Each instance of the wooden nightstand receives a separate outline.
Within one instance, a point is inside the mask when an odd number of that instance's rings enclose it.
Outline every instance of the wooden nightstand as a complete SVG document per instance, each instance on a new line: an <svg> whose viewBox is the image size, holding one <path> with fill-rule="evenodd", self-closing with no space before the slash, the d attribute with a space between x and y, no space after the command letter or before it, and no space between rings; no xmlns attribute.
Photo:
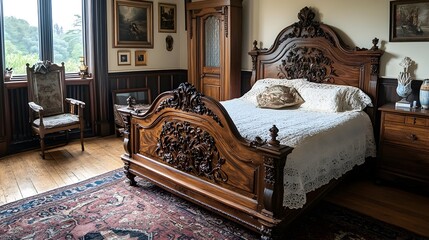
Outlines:
<svg viewBox="0 0 429 240"><path fill-rule="evenodd" d="M417 109L395 109L394 104L388 104L378 108L381 112L381 126L378 167L378 177L382 180L386 180L399 183L408 187L429 192L429 110Z"/></svg>

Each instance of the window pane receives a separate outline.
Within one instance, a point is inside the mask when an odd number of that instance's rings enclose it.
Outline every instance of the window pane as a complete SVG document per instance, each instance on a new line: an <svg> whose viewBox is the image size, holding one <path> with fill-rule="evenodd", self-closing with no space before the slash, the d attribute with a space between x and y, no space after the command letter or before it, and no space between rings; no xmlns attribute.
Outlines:
<svg viewBox="0 0 429 240"><path fill-rule="evenodd" d="M217 17L213 16L209 16L205 22L205 66L215 67L219 67L220 65L220 21Z"/></svg>
<svg viewBox="0 0 429 240"><path fill-rule="evenodd" d="M53 36L54 62L60 64L58 63L64 62L65 64L66 72L79 72L80 61L79 57L83 56L82 18L82 0L52 0L52 4Z"/></svg>
<svg viewBox="0 0 429 240"><path fill-rule="evenodd" d="M4 22L5 59L5 66L9 68L13 68L13 75L26 74L26 69L25 67L26 63L34 64L38 59L39 50L38 35L37 0L28 1L30 0L3 0Z"/></svg>

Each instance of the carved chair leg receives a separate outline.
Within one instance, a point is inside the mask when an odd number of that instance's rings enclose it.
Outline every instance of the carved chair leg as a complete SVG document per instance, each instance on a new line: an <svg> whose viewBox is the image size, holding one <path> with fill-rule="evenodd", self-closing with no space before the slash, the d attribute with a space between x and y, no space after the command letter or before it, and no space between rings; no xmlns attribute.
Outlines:
<svg viewBox="0 0 429 240"><path fill-rule="evenodd" d="M81 146L82 151L84 151L84 139L83 141L84 135L82 127L80 130L80 134Z"/></svg>
<svg viewBox="0 0 429 240"><path fill-rule="evenodd" d="M41 151L41 155L42 159L45 159L45 147L44 136L40 136L40 141Z"/></svg>

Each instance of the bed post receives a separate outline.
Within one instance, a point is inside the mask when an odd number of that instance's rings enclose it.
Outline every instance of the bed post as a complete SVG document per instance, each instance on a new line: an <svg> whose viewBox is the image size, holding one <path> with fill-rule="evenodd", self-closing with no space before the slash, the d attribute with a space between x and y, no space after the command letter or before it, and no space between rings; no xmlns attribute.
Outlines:
<svg viewBox="0 0 429 240"><path fill-rule="evenodd" d="M257 60L259 52L259 48L257 46L258 43L255 39L253 43L253 49L247 54L251 55L252 61L252 75L250 80L250 84L252 87L255 83L257 78L257 72L256 74L257 68L256 70L257 64Z"/></svg>
<svg viewBox="0 0 429 240"><path fill-rule="evenodd" d="M284 145L280 145L280 143L276 138L279 130L274 124L270 131L271 139L265 144L258 148L264 151L263 157L264 161L264 189L263 198L264 208L261 213L269 219L259 219L262 225L261 234L261 239L267 240L273 238L275 233L273 232L275 227L281 222L281 217L283 213L283 197L284 189L283 184L284 168L286 161L287 155L292 152L293 148Z"/></svg>
<svg viewBox="0 0 429 240"><path fill-rule="evenodd" d="M131 186L136 186L136 182L135 179L136 175L130 172L130 163L129 159L131 159L131 138L130 140L131 135L130 130L131 132L131 112L134 111L134 107L132 105L132 101L127 99L128 106L129 107L121 109L117 109L124 122L123 141L123 145L125 152L121 157L124 163L124 173L128 179Z"/></svg>

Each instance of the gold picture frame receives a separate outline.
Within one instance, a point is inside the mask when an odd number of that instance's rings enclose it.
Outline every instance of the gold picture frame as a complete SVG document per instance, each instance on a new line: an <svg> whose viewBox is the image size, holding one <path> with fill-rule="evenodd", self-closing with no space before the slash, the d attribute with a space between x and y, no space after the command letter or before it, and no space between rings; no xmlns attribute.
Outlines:
<svg viewBox="0 0 429 240"><path fill-rule="evenodd" d="M122 50L117 52L117 57L118 65L130 65L131 63L131 52L126 50Z"/></svg>
<svg viewBox="0 0 429 240"><path fill-rule="evenodd" d="M154 37L153 32L153 3L146 1L116 0L114 0L113 11L114 26L113 33L113 47L117 48L120 47L149 48L153 48L153 41Z"/></svg>
<svg viewBox="0 0 429 240"><path fill-rule="evenodd" d="M146 51L142 50L136 50L135 53L135 65L138 66L142 66L147 65L147 56Z"/></svg>
<svg viewBox="0 0 429 240"><path fill-rule="evenodd" d="M177 9L176 4L163 3L159 3L158 12L158 32L160 32L175 33L177 28Z"/></svg>

